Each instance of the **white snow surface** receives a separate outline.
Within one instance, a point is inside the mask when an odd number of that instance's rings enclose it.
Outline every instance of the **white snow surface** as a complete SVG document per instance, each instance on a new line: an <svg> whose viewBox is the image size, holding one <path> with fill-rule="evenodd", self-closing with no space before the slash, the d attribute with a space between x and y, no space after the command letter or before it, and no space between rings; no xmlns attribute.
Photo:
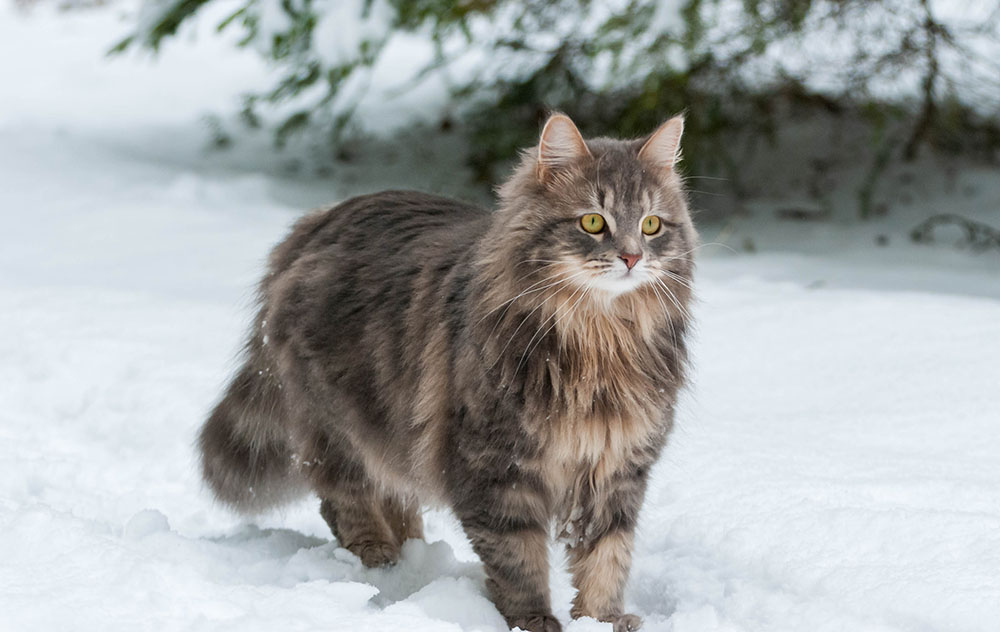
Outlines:
<svg viewBox="0 0 1000 632"><path fill-rule="evenodd" d="M109 63L101 55L127 28L117 7L60 14L43 4L26 16L0 5L0 213L0 630L505 630L502 619L485 594L482 569L448 512L427 511L427 542L409 542L397 567L370 571L332 539L312 500L254 520L241 520L213 502L199 481L193 447L196 430L224 384L250 316L252 288L268 250L304 208L300 200L339 199L353 190L396 185L335 176L326 182L294 180L245 148L238 160L201 153L203 112L222 107L249 82L268 83L256 57L191 27L156 65L137 54ZM684 397L676 431L653 477L640 525L627 603L651 631L990 631L1000 619L1000 265L995 254L972 255L943 246L872 249L855 229L832 228L824 247L740 256L712 245L701 249L692 385ZM553 598L555 610L570 632L611 630L608 624L568 620L571 586L554 547ZM998 202L996 173L969 175L987 189L982 204ZM951 202L941 191L924 199L928 214Z"/></svg>

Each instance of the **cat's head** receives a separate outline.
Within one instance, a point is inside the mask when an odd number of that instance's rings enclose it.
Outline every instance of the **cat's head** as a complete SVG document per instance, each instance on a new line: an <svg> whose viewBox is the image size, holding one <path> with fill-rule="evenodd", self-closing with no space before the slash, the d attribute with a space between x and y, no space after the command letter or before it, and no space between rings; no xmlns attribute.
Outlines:
<svg viewBox="0 0 1000 632"><path fill-rule="evenodd" d="M557 113L548 119L537 146L525 153L520 168L500 190L502 206L498 220L508 232L510 262L526 281L542 287L558 281L563 289L584 288L592 298L612 299L657 285L676 289L679 284L687 287L692 271L692 254L697 238L689 214L682 179L676 172L684 117L673 117L647 137L634 140L599 138L585 140L569 117Z"/></svg>

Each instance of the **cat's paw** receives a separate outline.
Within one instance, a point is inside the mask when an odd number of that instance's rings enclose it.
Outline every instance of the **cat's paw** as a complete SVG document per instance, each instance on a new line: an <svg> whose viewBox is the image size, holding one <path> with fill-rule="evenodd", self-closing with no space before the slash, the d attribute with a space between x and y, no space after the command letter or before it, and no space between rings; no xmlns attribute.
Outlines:
<svg viewBox="0 0 1000 632"><path fill-rule="evenodd" d="M346 548L360 558L364 566L371 568L376 568L394 565L399 559L400 550L398 546L386 542L370 541L361 541L363 542L353 543Z"/></svg>
<svg viewBox="0 0 1000 632"><path fill-rule="evenodd" d="M642 625L642 620L639 616L632 614L622 614L609 620L613 625L613 632L633 632L640 629Z"/></svg>
<svg viewBox="0 0 1000 632"><path fill-rule="evenodd" d="M556 618L550 615L522 615L522 616L507 617L508 626L512 629L518 628L525 632L562 632L562 627Z"/></svg>

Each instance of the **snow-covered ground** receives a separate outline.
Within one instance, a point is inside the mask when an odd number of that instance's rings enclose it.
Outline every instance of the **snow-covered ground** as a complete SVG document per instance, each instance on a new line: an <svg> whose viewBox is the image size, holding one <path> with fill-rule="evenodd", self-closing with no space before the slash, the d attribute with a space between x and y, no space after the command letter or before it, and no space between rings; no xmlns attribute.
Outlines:
<svg viewBox="0 0 1000 632"><path fill-rule="evenodd" d="M229 109L236 91L269 80L253 54L236 54L222 41L189 31L156 65L136 55L107 64L100 55L124 30L116 8L56 15L44 6L25 18L0 4L0 291L0 630L504 630L502 619L485 596L481 568L448 513L427 513L428 543L410 542L395 568L369 571L331 538L312 501L248 523L215 506L198 481L192 446L194 433L227 376L249 315L251 289L268 249L307 205L370 187L421 184L416 175L384 171L375 182L355 166L324 181L281 176L283 162L238 145L232 154L205 154L204 112ZM909 245L894 237L888 248L872 248L870 232L888 229L797 226L757 238L766 249L748 256L710 245L701 251L695 381L685 398L677 431L654 477L642 519L628 603L652 631L990 631L1000 622L1000 257ZM960 174L977 189L960 203L996 216L1000 201L997 172ZM552 574L557 613L567 623L571 589L564 571ZM957 203L942 191L930 190L920 201L927 214ZM610 630L604 623L569 623L570 632ZM705 226L706 242L728 231Z"/></svg>

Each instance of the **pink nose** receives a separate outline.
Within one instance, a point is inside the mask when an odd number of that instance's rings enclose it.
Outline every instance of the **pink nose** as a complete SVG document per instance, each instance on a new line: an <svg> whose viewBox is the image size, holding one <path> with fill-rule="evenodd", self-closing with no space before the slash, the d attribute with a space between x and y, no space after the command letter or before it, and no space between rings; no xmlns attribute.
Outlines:
<svg viewBox="0 0 1000 632"><path fill-rule="evenodd" d="M631 270L641 258L642 254L633 254L623 253L618 256L626 263L628 269Z"/></svg>

